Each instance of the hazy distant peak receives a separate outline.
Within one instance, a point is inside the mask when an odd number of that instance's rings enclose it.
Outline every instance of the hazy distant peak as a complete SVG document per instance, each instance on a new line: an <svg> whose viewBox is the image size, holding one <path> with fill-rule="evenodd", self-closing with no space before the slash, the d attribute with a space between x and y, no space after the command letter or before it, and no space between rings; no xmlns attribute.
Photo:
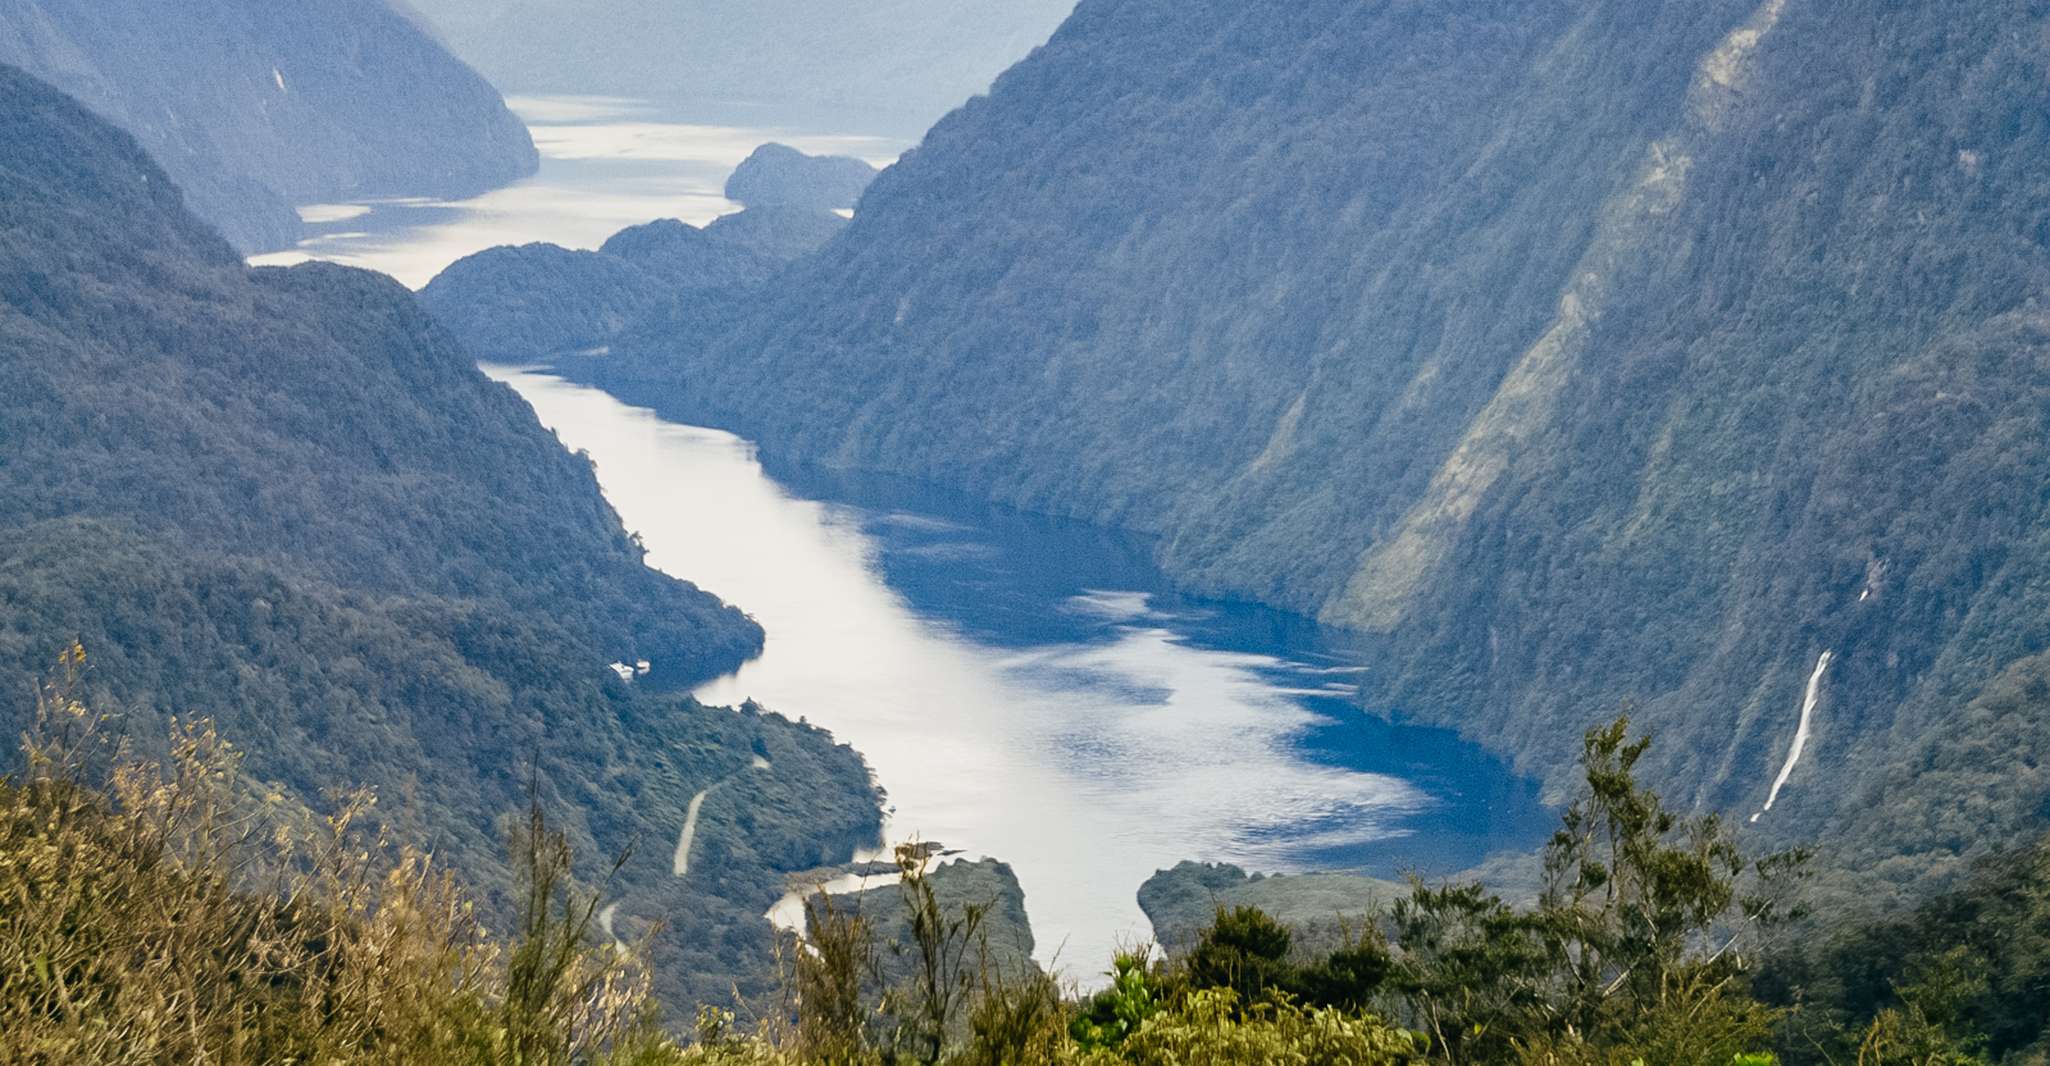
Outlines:
<svg viewBox="0 0 2050 1066"><path fill-rule="evenodd" d="M751 206L796 206L828 211L852 208L878 171L862 159L842 156L813 156L782 143L769 142L758 147L733 173L725 185L726 198Z"/></svg>
<svg viewBox="0 0 2050 1066"><path fill-rule="evenodd" d="M711 240L701 228L674 218L665 218L625 228L616 233L601 246L600 251L630 259L640 258L655 247L690 247L701 246Z"/></svg>
<svg viewBox="0 0 2050 1066"><path fill-rule="evenodd" d="M790 260L817 250L846 227L848 220L833 211L797 205L766 204L721 217L706 225L704 232L711 238L739 245L779 260Z"/></svg>

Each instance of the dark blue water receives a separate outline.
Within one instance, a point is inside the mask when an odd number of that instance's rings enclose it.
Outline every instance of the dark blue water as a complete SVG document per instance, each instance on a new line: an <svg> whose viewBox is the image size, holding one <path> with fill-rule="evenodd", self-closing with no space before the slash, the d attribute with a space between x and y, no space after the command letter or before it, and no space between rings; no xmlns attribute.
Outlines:
<svg viewBox="0 0 2050 1066"><path fill-rule="evenodd" d="M1175 590L1155 566L1145 538L1084 523L1018 512L911 480L764 461L764 474L794 496L831 503L875 542L875 573L915 611L986 647L1023 649L1107 640L1102 613L1071 610L1075 597L1109 589L1139 594L1190 648L1274 659L1250 670L1317 716L1290 740L1295 754L1322 767L1400 777L1426 793L1431 801L1404 819L1404 834L1327 847L1285 848L1300 826L1268 833L1302 864L1390 875L1411 871L1442 874L1466 869L1509 847L1532 849L1556 827L1556 814L1539 803L1536 781L1513 774L1505 763L1449 730L1400 722L1400 714L1366 712L1357 698L1358 678L1367 671L1364 637L1263 605L1189 596Z"/></svg>
<svg viewBox="0 0 2050 1066"><path fill-rule="evenodd" d="M749 700L826 727L867 756L891 799L891 838L926 840L1011 862L1023 886L1042 952L1092 965L1147 931L1133 894L1148 875L1183 859L1230 861L1258 870L1352 869L1377 875L1453 873L1502 850L1533 848L1553 824L1532 782L1513 777L1501 762L1450 733L1363 711L1358 701L1364 651L1348 636L1278 610L1183 596L1164 584L1141 540L1085 525L1011 512L903 481L763 466L748 443L723 432L673 424L593 390L539 374L500 370L568 444L591 454L608 497L649 546L651 563L701 585L758 617L769 635L764 656L698 693L710 703Z"/></svg>

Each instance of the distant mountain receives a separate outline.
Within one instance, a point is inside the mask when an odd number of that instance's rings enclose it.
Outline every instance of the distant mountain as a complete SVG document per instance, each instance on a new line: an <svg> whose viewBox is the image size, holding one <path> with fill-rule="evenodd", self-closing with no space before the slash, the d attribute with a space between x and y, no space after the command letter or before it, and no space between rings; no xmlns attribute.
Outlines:
<svg viewBox="0 0 2050 1066"><path fill-rule="evenodd" d="M1382 656L1364 691L1369 704L1453 724L1562 784L1581 729L1627 707L1659 737L1652 783L1674 799L1719 808L1903 883L1948 876L1966 859L2050 814L2050 568L2050 182L2050 11L2018 0L1949 7L1862 0L1500 0L1464 5L1085 0L1055 36L875 181L847 232L783 274L737 323L617 347L600 380L636 400L748 434L774 453L933 479L1005 502L1154 533L1163 565L1190 587L1284 605L1375 634Z"/></svg>
<svg viewBox="0 0 2050 1066"><path fill-rule="evenodd" d="M772 205L726 215L701 229L671 218L631 227L613 236L597 251L571 250L543 243L487 249L454 262L420 291L419 300L473 350L497 359L535 359L598 348L641 327L701 332L738 314L745 298L786 262L815 249L846 225L846 220L826 210Z"/></svg>
<svg viewBox="0 0 2050 1066"><path fill-rule="evenodd" d="M626 228L610 237L599 249L600 253L637 266L675 290L756 283L765 280L776 264L775 258L701 228L673 219L665 219Z"/></svg>
<svg viewBox="0 0 2050 1066"><path fill-rule="evenodd" d="M808 208L823 211L851 209L878 171L862 159L836 156L813 156L777 142L758 147L730 176L723 191L728 199L753 207L776 206Z"/></svg>
<svg viewBox="0 0 2050 1066"><path fill-rule="evenodd" d="M470 196L532 173L539 159L523 125L508 111L494 89L384 0L310 0L256 5L231 0L0 0L0 60L46 79L136 136L188 194L194 210L220 228L244 253L288 247L301 233L295 205L381 195Z"/></svg>
<svg viewBox="0 0 2050 1066"><path fill-rule="evenodd" d="M737 316L748 293L764 283L783 265L822 246L848 224L834 208L852 205L876 172L860 159L808 155L777 143L759 147L729 178L727 197L750 205L701 228L670 218L620 230L594 252L541 243L491 248L452 263L419 293L420 301L473 350L499 359L536 359L605 348L613 340L644 327L699 333Z"/></svg>
<svg viewBox="0 0 2050 1066"><path fill-rule="evenodd" d="M846 227L847 220L832 212L808 208L772 205L753 207L714 219L703 228L709 234L777 260L788 261L820 248Z"/></svg>
<svg viewBox="0 0 2050 1066"><path fill-rule="evenodd" d="M614 0L596 5L578 0L410 0L446 37L457 52L509 93L601 93L689 104L701 114L724 108L738 120L916 136L945 112L986 89L994 77L1043 42L1074 5L1073 0L884 0L854 5L823 5L805 0Z"/></svg>
<svg viewBox="0 0 2050 1066"><path fill-rule="evenodd" d="M449 266L419 293L420 301L470 348L488 358L503 360L529 359L600 344L649 314L666 293L652 273L616 256L542 243L492 248L466 257Z"/></svg>
<svg viewBox="0 0 2050 1066"><path fill-rule="evenodd" d="M403 829L502 902L509 883L500 820L523 806L530 786L593 864L631 847L634 856L606 889L622 937L663 921L655 949L660 987L679 1003L768 987L774 934L762 915L781 893L781 872L839 860L878 829L877 801L860 758L819 731L764 714L707 708L661 690L730 670L762 648L760 627L699 589L655 572L599 492L589 461L569 454L514 393L482 376L469 355L390 278L329 265L247 270L226 242L184 209L179 191L131 138L22 72L0 67L0 504L0 701L0 734L18 736L32 707L32 684L75 637L90 653L86 698L140 745L161 744L168 716L210 717L247 752L246 772L311 807L334 786L374 785L383 824ZM671 852L689 810L697 815L696 862L717 876L674 877ZM629 682L608 665L643 661L652 671ZM699 812L692 798L727 783Z"/></svg>

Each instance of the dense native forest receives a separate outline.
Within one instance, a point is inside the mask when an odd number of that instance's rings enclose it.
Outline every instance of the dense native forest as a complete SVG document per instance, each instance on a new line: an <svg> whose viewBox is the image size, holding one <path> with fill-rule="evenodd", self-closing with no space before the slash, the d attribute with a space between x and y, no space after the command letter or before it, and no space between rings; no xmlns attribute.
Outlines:
<svg viewBox="0 0 2050 1066"><path fill-rule="evenodd" d="M600 495L588 461L569 453L390 278L326 265L251 270L182 206L178 191L130 138L48 88L13 70L0 72L0 410L0 673L0 732L16 737L29 720L37 678L72 639L90 649L82 694L137 744L161 750L170 718L209 718L246 750L249 785L317 810L330 789L369 785L386 799L371 821L433 849L502 912L512 899L500 819L538 797L598 877L603 859L633 851L607 888L621 930L668 926L651 945L666 996L719 1002L768 982L772 929L760 916L782 892L781 873L835 858L876 829L876 798L859 756L817 731L771 715L704 707L658 690L725 672L760 649L761 630L737 610L642 565L641 550ZM693 795L764 761L705 804L693 861L720 877L675 878L669 857ZM629 684L607 666L643 660L652 672Z"/></svg>
<svg viewBox="0 0 2050 1066"><path fill-rule="evenodd" d="M2049 16L2034 4L1908 5L1879 0L1410 4L1084 1L1051 41L946 120L868 189L848 230L726 315L692 315L571 367L626 397L742 433L779 455L933 479L1014 505L1151 532L1168 572L1193 587L1283 605L1379 635L1366 703L1462 728L1564 791L1579 729L1624 706L1661 737L1646 777L1678 802L1750 816L1768 839L1812 844L1860 901L1951 885L1992 849L2040 830L2049 805L2050 542L2042 473L2050 462L2050 382L2041 296L2050 280L2050 186L2043 183ZM1813 729L1780 794L1771 795L1803 720Z"/></svg>
<svg viewBox="0 0 2050 1066"><path fill-rule="evenodd" d="M875 172L864 161L849 158L811 156L780 145L765 145L746 160L728 183L727 196L746 207L699 227L670 218L622 229L594 252L543 243L492 248L463 258L444 269L419 293L420 302L473 351L492 359L535 359L605 348L632 329L701 334L734 313L785 264L825 244L848 223L835 210L852 205Z"/></svg>
<svg viewBox="0 0 2050 1066"><path fill-rule="evenodd" d="M259 18L235 0L9 0L0 6L0 60L47 80L136 136L186 193L191 207L244 252L290 247L302 233L296 205L373 196L470 196L534 172L539 157L525 129L490 86L419 26L380 0L303 0L264 8Z"/></svg>
<svg viewBox="0 0 2050 1066"><path fill-rule="evenodd" d="M0 662L0 730L23 738L0 788L0 1060L674 1063L1466 1063L1939 1066L2045 1063L2050 1019L2050 595L2043 154L2050 14L2016 0L1952 10L1856 0L1500 1L1459 6L1085 0L1057 34L863 192L854 222L770 193L708 228L651 222L590 253L528 245L466 260L416 299L385 277L327 266L250 271L132 136L30 76L0 67ZM757 654L764 634L738 610L651 569L577 457L472 365L475 355L545 356L632 399L745 432L781 455L909 475L1157 535L1160 561L1190 587L1273 602L1377 635L1368 704L1456 725L1545 776L1562 824L1543 854L1441 882L1266 876L1188 862L1140 890L1162 948L1099 961L1108 983L1084 993L1037 968L1016 880L1000 861L938 865L907 847L890 889L810 900L801 940L763 919L791 881L876 836L880 798L857 752L759 707L707 708L674 692ZM686 876L670 849L702 805Z"/></svg>

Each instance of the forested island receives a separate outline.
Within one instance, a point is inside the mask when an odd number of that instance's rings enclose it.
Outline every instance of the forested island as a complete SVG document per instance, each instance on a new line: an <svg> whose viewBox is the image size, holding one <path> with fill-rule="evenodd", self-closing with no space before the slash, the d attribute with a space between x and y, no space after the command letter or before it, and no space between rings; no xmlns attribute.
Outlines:
<svg viewBox="0 0 2050 1066"><path fill-rule="evenodd" d="M602 349L631 330L656 329L686 333L710 332L712 322L733 314L783 266L825 244L848 223L837 211L852 205L875 172L864 162L850 158L813 156L773 143L753 152L728 182L728 196L745 207L699 227L674 219L656 220L619 231L596 250L568 249L546 243L490 248L449 265L420 291L420 302L474 351L495 359L543 359Z"/></svg>

